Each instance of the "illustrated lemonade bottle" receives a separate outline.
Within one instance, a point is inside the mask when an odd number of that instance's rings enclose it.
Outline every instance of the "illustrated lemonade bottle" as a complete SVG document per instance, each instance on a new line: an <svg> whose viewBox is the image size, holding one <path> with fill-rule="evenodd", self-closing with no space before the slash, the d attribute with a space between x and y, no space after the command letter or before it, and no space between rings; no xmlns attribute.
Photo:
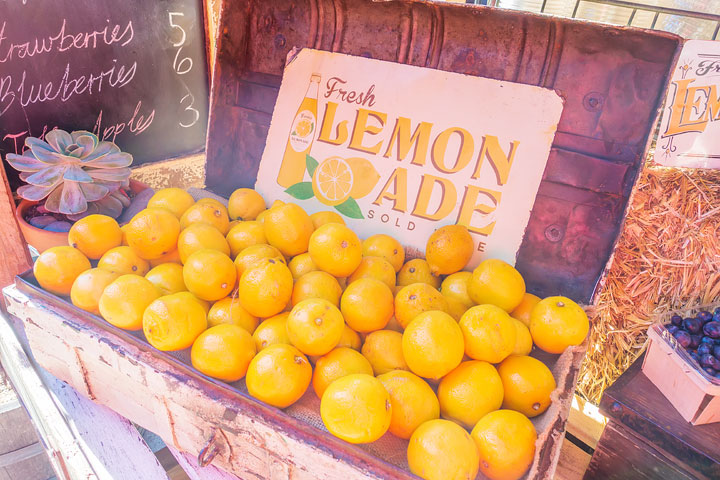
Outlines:
<svg viewBox="0 0 720 480"><path fill-rule="evenodd" d="M307 91L294 119L277 179L279 185L286 188L303 180L306 167L306 156L310 151L315 135L316 126L318 93L320 78L320 74L312 74Z"/></svg>

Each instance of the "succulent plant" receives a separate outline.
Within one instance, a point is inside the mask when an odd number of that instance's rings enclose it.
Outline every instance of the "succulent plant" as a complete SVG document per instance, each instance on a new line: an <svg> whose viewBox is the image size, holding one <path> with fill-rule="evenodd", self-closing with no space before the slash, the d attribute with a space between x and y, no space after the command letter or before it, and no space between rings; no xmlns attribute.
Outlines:
<svg viewBox="0 0 720 480"><path fill-rule="evenodd" d="M96 135L87 131L75 131L71 133L56 129L47 133L44 140L29 136L24 142L28 148L20 155L9 153L6 157L11 166L20 172L20 179L28 183L18 188L17 193L21 198L31 201L39 201L45 199L45 208L49 211L66 215L72 221L93 213L100 213L117 218L130 201L123 189L128 187L130 172L129 166L133 160L132 155L120 151L119 147L112 142L100 141Z"/></svg>

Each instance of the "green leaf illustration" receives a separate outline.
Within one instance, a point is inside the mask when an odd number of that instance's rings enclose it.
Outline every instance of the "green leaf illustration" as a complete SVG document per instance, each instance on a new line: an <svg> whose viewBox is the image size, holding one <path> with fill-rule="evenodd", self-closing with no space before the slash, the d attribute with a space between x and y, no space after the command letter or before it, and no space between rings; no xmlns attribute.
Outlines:
<svg viewBox="0 0 720 480"><path fill-rule="evenodd" d="M340 204L335 206L334 208L344 215L350 218L359 219L363 219L365 218L362 213L359 206L354 198L349 197L346 201Z"/></svg>
<svg viewBox="0 0 720 480"><path fill-rule="evenodd" d="M299 182L287 188L284 192L297 199L306 200L312 198L314 195L311 182Z"/></svg>
<svg viewBox="0 0 720 480"><path fill-rule="evenodd" d="M292 136L297 136L297 133L293 130L291 133Z"/></svg>
<svg viewBox="0 0 720 480"><path fill-rule="evenodd" d="M318 165L318 162L312 157L308 154L306 154L306 167L308 172L311 178L314 174L314 172Z"/></svg>

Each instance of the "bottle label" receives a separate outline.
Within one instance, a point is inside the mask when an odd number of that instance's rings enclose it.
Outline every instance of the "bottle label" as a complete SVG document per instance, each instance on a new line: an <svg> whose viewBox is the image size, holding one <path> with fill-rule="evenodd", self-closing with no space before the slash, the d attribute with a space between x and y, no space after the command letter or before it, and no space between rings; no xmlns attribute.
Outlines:
<svg viewBox="0 0 720 480"><path fill-rule="evenodd" d="M297 114L293 122L290 137L290 146L297 152L302 153L309 149L313 139L316 125L316 119L314 114L308 110L303 110Z"/></svg>

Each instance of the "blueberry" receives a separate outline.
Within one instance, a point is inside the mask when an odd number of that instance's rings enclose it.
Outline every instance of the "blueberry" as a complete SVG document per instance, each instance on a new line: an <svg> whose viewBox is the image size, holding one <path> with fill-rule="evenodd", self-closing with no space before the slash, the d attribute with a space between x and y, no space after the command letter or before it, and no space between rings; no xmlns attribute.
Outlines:
<svg viewBox="0 0 720 480"><path fill-rule="evenodd" d="M719 314L720 316L720 307L717 307L714 311L713 313L715 314Z"/></svg>
<svg viewBox="0 0 720 480"><path fill-rule="evenodd" d="M720 358L720 345L714 345L713 348L712 352L715 357Z"/></svg>
<svg viewBox="0 0 720 480"><path fill-rule="evenodd" d="M717 312L717 309L716 312L716 313L713 314L713 318L712 321L720 321L720 312Z"/></svg>
<svg viewBox="0 0 720 480"><path fill-rule="evenodd" d="M702 369L709 375L714 377L716 373L716 370L710 367L706 367Z"/></svg>
<svg viewBox="0 0 720 480"><path fill-rule="evenodd" d="M678 327L674 325L666 325L665 327L670 334L674 334L678 329ZM705 338L707 337L702 337Z"/></svg>
<svg viewBox="0 0 720 480"><path fill-rule="evenodd" d="M716 360L715 357L709 354L705 354L700 356L700 365L704 368L712 368L713 364L714 364L713 360Z"/></svg>
<svg viewBox="0 0 720 480"><path fill-rule="evenodd" d="M711 346L715 344L715 340L709 337L705 336L703 336L701 340L701 344L704 343L710 344Z"/></svg>
<svg viewBox="0 0 720 480"><path fill-rule="evenodd" d="M700 362L700 355L699 355L695 352L691 352L690 355L690 357L698 363Z"/></svg>
<svg viewBox="0 0 720 480"><path fill-rule="evenodd" d="M699 346L701 342L702 336L698 334L698 335L691 334L691 341L690 348L693 349L697 349Z"/></svg>
<svg viewBox="0 0 720 480"><path fill-rule="evenodd" d="M706 323L703 327L703 331L706 335L715 339L720 338L720 322L713 321Z"/></svg>
<svg viewBox="0 0 720 480"><path fill-rule="evenodd" d="M697 314L697 318L698 318L704 323L711 320L713 316L713 314L707 311L702 311Z"/></svg>
<svg viewBox="0 0 720 480"><path fill-rule="evenodd" d="M713 348L710 344L706 343L701 343L699 347L697 349L697 353L702 356L703 355L712 354Z"/></svg>
<svg viewBox="0 0 720 480"><path fill-rule="evenodd" d="M674 335L678 343L678 344L684 348L688 348L690 345L692 341L691 337L689 333L683 330L678 330Z"/></svg>
<svg viewBox="0 0 720 480"><path fill-rule="evenodd" d="M701 332L703 325L702 321L697 318L685 318L683 321L683 326L685 330L692 334L696 334Z"/></svg>
<svg viewBox="0 0 720 480"><path fill-rule="evenodd" d="M682 317L679 315L676 314L672 316L670 320L671 320L672 325L679 327L682 325Z"/></svg>

